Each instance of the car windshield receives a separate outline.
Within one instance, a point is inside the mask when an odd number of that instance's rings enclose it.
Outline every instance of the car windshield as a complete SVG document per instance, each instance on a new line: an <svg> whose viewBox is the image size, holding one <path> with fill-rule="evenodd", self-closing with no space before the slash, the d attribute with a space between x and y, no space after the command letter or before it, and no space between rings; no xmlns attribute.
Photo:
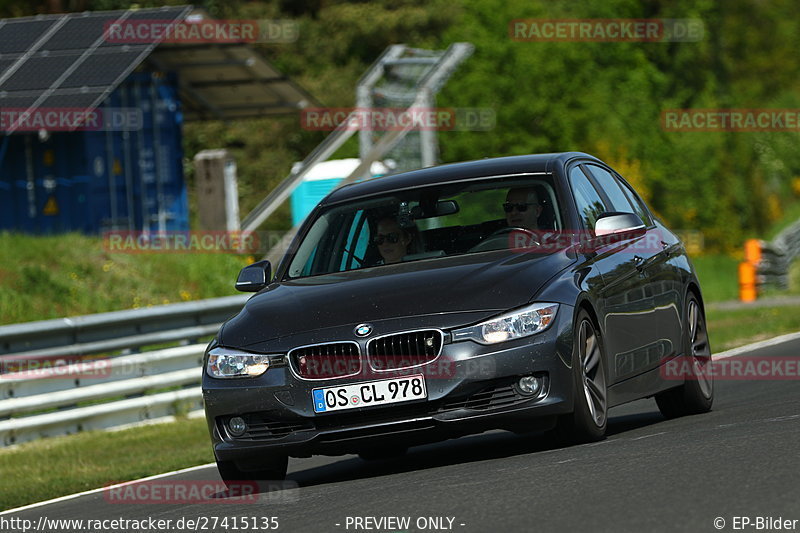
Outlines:
<svg viewBox="0 0 800 533"><path fill-rule="evenodd" d="M305 235L289 265L288 277L295 278L377 267L404 262L428 260L457 255L509 249L513 228L530 231L530 235L562 229L564 219L551 174L470 180L454 184L436 185L389 192L331 206L318 214Z"/></svg>

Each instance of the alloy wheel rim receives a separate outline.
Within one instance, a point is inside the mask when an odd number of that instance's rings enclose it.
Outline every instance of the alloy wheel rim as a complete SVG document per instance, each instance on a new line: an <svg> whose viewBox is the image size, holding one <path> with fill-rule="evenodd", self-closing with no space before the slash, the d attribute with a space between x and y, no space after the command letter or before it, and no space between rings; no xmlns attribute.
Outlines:
<svg viewBox="0 0 800 533"><path fill-rule="evenodd" d="M583 320L580 326L579 345L580 352L581 374L584 394L592 419L597 427L602 427L605 422L607 401L606 394L606 383L598 337L593 326L588 320Z"/></svg>
<svg viewBox="0 0 800 533"><path fill-rule="evenodd" d="M695 299L690 299L688 306L689 340L689 351L692 363L694 375L701 392L705 398L710 398L713 390L713 382L708 370L711 359L711 355L708 340L708 335L704 320L698 304Z"/></svg>

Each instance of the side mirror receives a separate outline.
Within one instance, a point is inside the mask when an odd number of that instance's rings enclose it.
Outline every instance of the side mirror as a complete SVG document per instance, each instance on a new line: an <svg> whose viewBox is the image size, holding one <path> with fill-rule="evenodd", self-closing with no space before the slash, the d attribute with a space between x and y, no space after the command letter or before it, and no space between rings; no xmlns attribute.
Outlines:
<svg viewBox="0 0 800 533"><path fill-rule="evenodd" d="M235 286L236 290L243 292L257 292L267 285L271 277L271 266L270 262L266 260L262 260L242 268L238 276Z"/></svg>
<svg viewBox="0 0 800 533"><path fill-rule="evenodd" d="M646 227L644 223L638 215L631 213L607 212L600 215L595 224L595 235L598 237L612 235L622 238L631 238L643 235L646 231Z"/></svg>

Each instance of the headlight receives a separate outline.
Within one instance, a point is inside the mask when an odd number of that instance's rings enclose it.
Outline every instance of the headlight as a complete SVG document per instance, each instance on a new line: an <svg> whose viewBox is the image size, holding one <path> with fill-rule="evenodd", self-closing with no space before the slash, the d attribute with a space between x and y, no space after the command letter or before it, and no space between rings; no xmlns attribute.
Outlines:
<svg viewBox="0 0 800 533"><path fill-rule="evenodd" d="M209 352L208 360L206 369L209 376L216 378L255 377L262 375L269 368L270 362L270 356L266 355L249 353L238 350L216 347Z"/></svg>
<svg viewBox="0 0 800 533"><path fill-rule="evenodd" d="M537 303L502 315L473 326L452 331L451 333L453 341L465 340L470 339L483 344L492 344L525 337L542 332L547 329L554 320L559 304L549 303Z"/></svg>

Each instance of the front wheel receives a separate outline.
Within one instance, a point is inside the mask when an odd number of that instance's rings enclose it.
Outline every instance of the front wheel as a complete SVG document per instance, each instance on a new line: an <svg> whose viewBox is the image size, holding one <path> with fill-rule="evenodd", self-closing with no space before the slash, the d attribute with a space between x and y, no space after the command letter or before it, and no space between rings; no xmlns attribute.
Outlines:
<svg viewBox="0 0 800 533"><path fill-rule="evenodd" d="M698 299L693 293L689 293L686 304L684 330L683 335L685 367L689 369L684 384L679 387L657 394L655 398L660 411L667 418L674 418L686 415L704 413L711 409L713 402L713 377L709 371L712 358L704 313Z"/></svg>
<svg viewBox="0 0 800 533"><path fill-rule="evenodd" d="M605 372L605 360L602 342L597 329L591 317L585 310L581 310L577 316L573 346L574 407L572 413L559 417L556 428L556 433L560 440L567 443L578 443L602 440L605 436L607 425L607 384Z"/></svg>
<svg viewBox="0 0 800 533"><path fill-rule="evenodd" d="M259 469L255 470L243 470L238 467L234 461L216 461L219 474L225 484L229 489L244 482L261 481L281 481L285 480L288 468L288 456L280 455L264 460Z"/></svg>

